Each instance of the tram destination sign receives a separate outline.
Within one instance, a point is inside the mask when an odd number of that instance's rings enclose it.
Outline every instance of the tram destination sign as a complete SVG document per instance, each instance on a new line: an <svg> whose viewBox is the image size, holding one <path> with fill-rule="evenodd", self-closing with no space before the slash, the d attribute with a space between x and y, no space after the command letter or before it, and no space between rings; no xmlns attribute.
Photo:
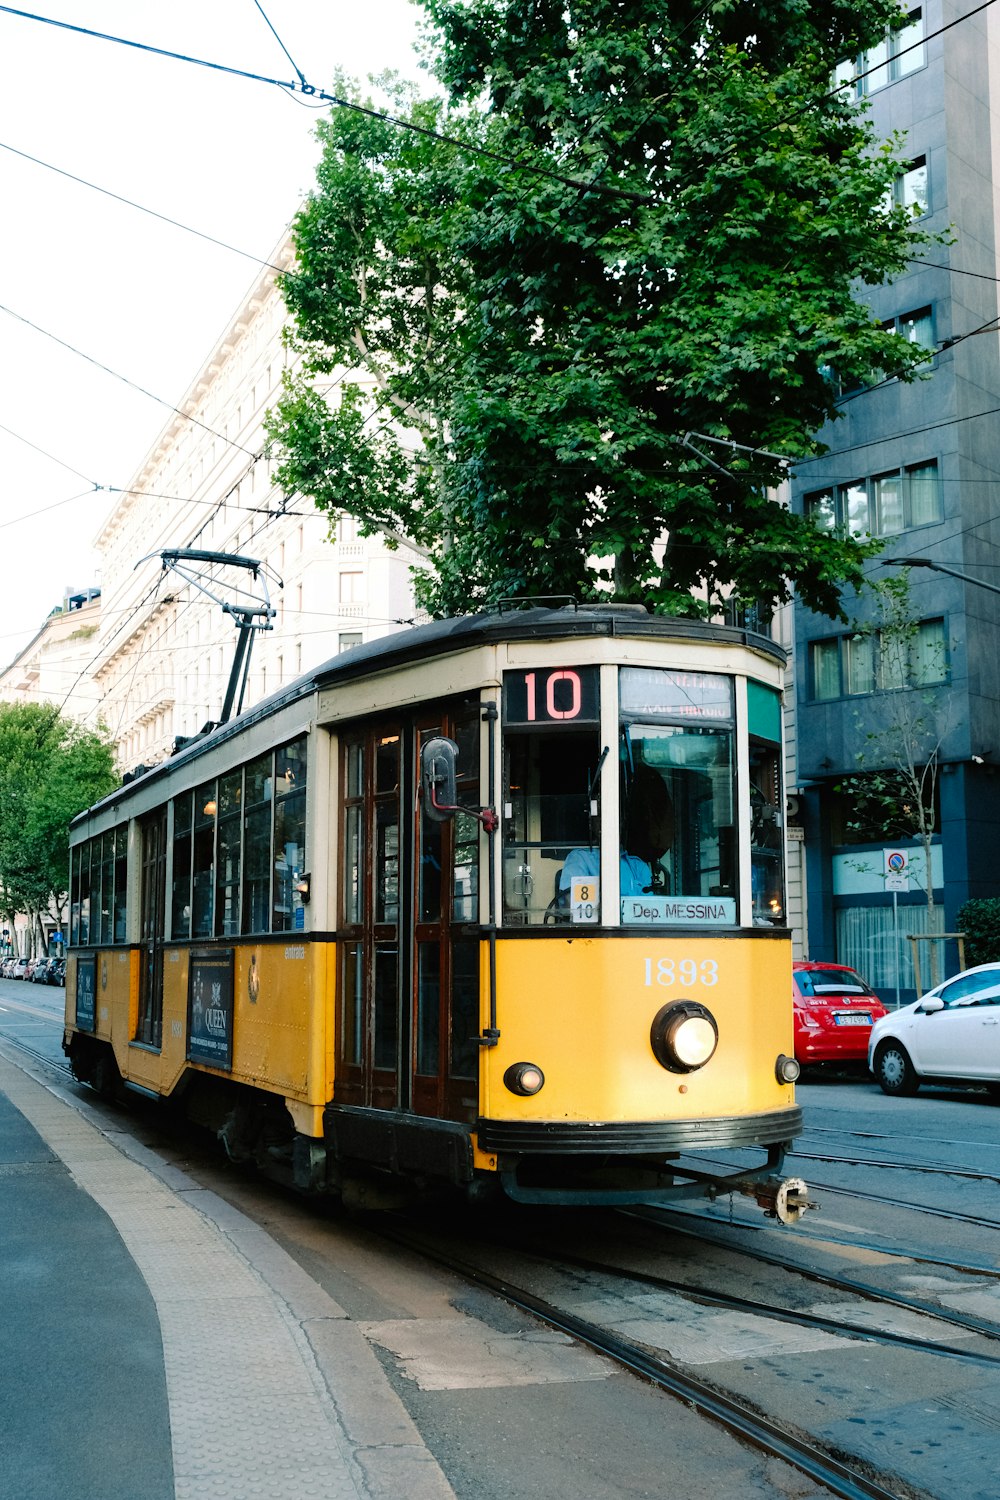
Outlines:
<svg viewBox="0 0 1000 1500"><path fill-rule="evenodd" d="M503 714L505 725L514 725L543 723L547 725L574 724L597 721L599 717L598 668L594 666L535 668L529 671L505 672L503 682Z"/></svg>
<svg viewBox="0 0 1000 1500"><path fill-rule="evenodd" d="M736 925L736 901L731 897L689 897L683 896L671 897L643 895L622 898L622 923L628 925L657 924L707 924Z"/></svg>
<svg viewBox="0 0 1000 1500"><path fill-rule="evenodd" d="M233 949L193 951L190 956L189 990L188 1060L228 1070L232 1067L233 984Z"/></svg>

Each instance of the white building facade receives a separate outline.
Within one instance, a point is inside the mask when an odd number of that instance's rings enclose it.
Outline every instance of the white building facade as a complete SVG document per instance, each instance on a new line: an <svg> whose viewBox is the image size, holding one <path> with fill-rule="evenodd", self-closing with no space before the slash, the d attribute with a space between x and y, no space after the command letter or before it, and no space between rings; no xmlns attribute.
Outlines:
<svg viewBox="0 0 1000 1500"><path fill-rule="evenodd" d="M414 616L409 553L391 550L380 537L360 538L353 519L341 517L331 538L329 522L304 496L284 497L275 487L265 450L264 415L280 397L282 372L290 358L281 338L288 316L271 267L263 272L191 387L113 511L96 541L102 557L102 610L93 674L101 717L118 746L122 770L156 763L170 753L176 738L189 736L220 717L237 643L236 621L222 609L268 599L276 612L269 631L255 632L244 708L343 649L405 626ZM238 554L264 565L258 581L244 570L192 564L202 587L163 567L160 555L167 548ZM272 259L275 265L289 266L293 253L287 240Z"/></svg>

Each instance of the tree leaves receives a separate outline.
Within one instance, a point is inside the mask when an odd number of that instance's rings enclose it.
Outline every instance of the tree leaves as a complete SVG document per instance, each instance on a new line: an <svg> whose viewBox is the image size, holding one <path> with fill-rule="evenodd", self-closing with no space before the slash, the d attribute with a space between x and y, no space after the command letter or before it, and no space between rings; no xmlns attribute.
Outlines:
<svg viewBox="0 0 1000 1500"><path fill-rule="evenodd" d="M52 899L59 903L67 890L69 858L68 829L71 818L117 786L113 745L98 734L86 731L62 718L56 708L29 703L0 704L0 901L8 919L17 911L36 912L47 910Z"/></svg>
<svg viewBox="0 0 1000 1500"><path fill-rule="evenodd" d="M913 348L875 322L855 291L900 272L922 237L904 210L886 206L897 163L855 106L830 86L834 65L899 22L891 0L817 7L794 0L663 5L661 0L466 0L428 0L434 69L451 96L449 105L397 89L394 110L498 154L504 165L342 110L319 129L325 150L316 190L296 224L299 267L284 283L295 326L290 345L303 361L270 425L282 485L416 543L430 561L421 596L435 612L463 612L517 591L637 600L656 610L706 610L723 588L745 602L786 599L793 588L813 610L841 615L841 587L860 583L865 546L816 531L767 498L793 458L819 452L814 434L836 412L829 368L850 379L908 369ZM370 381L366 397L316 381L354 366ZM710 464L684 444L692 432L742 445L713 449Z"/></svg>

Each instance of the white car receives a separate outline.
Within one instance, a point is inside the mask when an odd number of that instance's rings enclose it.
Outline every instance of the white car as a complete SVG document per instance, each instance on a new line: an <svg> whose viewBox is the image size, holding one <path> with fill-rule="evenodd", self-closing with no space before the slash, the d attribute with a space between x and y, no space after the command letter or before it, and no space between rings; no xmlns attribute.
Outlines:
<svg viewBox="0 0 1000 1500"><path fill-rule="evenodd" d="M1000 962L974 967L936 986L915 1002L883 1017L872 1028L868 1050L868 1065L883 1091L891 1095L912 1095L924 1079L982 1083L1000 1095Z"/></svg>

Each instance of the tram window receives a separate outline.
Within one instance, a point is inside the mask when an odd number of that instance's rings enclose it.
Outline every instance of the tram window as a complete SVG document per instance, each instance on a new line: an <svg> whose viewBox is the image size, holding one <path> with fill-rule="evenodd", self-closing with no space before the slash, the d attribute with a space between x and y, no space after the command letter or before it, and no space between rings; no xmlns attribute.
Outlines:
<svg viewBox="0 0 1000 1500"><path fill-rule="evenodd" d="M780 750L778 745L750 738L750 767L751 829L750 833L753 921L755 925L781 924L785 921L783 875L783 830Z"/></svg>
<svg viewBox="0 0 1000 1500"><path fill-rule="evenodd" d="M82 852L82 847L77 847L71 851L70 923L70 946L76 946L80 941L80 879Z"/></svg>
<svg viewBox="0 0 1000 1500"><path fill-rule="evenodd" d="M112 909L114 878L114 831L107 831L100 840L100 895L99 899L100 917L99 941L103 944L110 944L112 940Z"/></svg>
<svg viewBox="0 0 1000 1500"><path fill-rule="evenodd" d="M570 729L561 725L547 732L508 732L505 743L503 899L505 925L538 925L568 904L558 882L564 863L571 850L586 851L593 867L585 873L599 875L599 822L591 796L600 758L599 736L595 728Z"/></svg>
<svg viewBox="0 0 1000 1500"><path fill-rule="evenodd" d="M621 767L622 853L621 878L622 922L629 924L697 920L736 921L733 733L731 728L699 725L648 725L632 723L623 729Z"/></svg>
<svg viewBox="0 0 1000 1500"><path fill-rule="evenodd" d="M399 912L399 837L398 808L394 799L392 803L381 803L376 805L376 902L375 919L376 923L396 924Z"/></svg>
<svg viewBox="0 0 1000 1500"><path fill-rule="evenodd" d="M114 880L113 925L112 942L121 943L126 942L127 932L127 896L128 892L127 873L128 826L121 826L114 831Z"/></svg>
<svg viewBox="0 0 1000 1500"><path fill-rule="evenodd" d="M375 950L374 983L374 1033L373 1064L376 1069L395 1069L397 1053L398 967L398 950L395 945L377 944Z"/></svg>
<svg viewBox="0 0 1000 1500"><path fill-rule="evenodd" d="M214 886L215 827L217 807L216 785L214 781L204 784L195 791L194 802L193 874L192 887L192 933L195 938L210 936L212 932L212 921Z"/></svg>
<svg viewBox="0 0 1000 1500"><path fill-rule="evenodd" d="M273 771L272 757L269 752L246 765L244 791L244 830L242 931L246 933L267 932L270 920L270 880Z"/></svg>
<svg viewBox="0 0 1000 1500"><path fill-rule="evenodd" d="M90 929L91 875L91 845L88 843L81 848L81 856L79 892L79 943L85 947L92 941Z"/></svg>
<svg viewBox="0 0 1000 1500"><path fill-rule="evenodd" d="M171 934L174 939L188 939L191 935L191 882L192 860L191 842L192 828L192 793L188 792L175 799L174 809L173 864L172 889L172 917Z"/></svg>
<svg viewBox="0 0 1000 1500"><path fill-rule="evenodd" d="M274 881L272 893L272 931L298 929L304 925L302 897L298 886L305 872L306 742L304 736L275 753L274 842Z"/></svg>
<svg viewBox="0 0 1000 1500"><path fill-rule="evenodd" d="M444 823L428 815L426 804L420 800L419 849L417 872L417 903L418 921L422 923L440 922L443 876ZM429 741L441 735L440 725L421 729L419 734L420 750Z"/></svg>
<svg viewBox="0 0 1000 1500"><path fill-rule="evenodd" d="M242 830L242 770L219 779L216 896L216 921L218 934L226 936L234 935L239 932Z"/></svg>
<svg viewBox="0 0 1000 1500"><path fill-rule="evenodd" d="M344 747L344 793L345 799L344 820L343 921L350 926L358 926L363 920L364 887L365 877L363 825L364 761L364 742L360 740L346 743Z"/></svg>
<svg viewBox="0 0 1000 1500"><path fill-rule="evenodd" d="M457 922L475 922L478 918L478 872L481 828L477 818L466 812L458 812L452 822L453 838L453 854L452 921ZM463 807L476 809L479 805L479 712L478 705L471 716L456 721L453 727L454 738L458 747L457 768L457 801Z"/></svg>

